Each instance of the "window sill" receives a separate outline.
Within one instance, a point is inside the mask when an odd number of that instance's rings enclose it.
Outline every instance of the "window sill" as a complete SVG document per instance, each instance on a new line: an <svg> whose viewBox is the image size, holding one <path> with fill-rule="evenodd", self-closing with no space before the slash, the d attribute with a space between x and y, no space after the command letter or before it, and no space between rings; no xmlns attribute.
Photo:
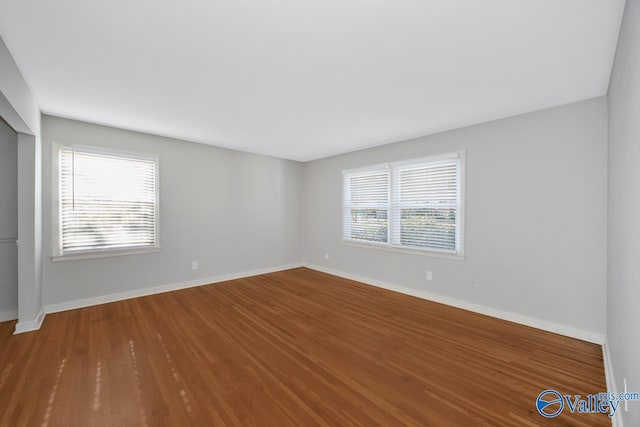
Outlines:
<svg viewBox="0 0 640 427"><path fill-rule="evenodd" d="M57 255L51 256L51 262L59 262L79 260L112 257L143 254L156 253L160 252L161 248L159 247L151 247L149 248L138 248L124 249L110 250L91 252L82 252L63 255Z"/></svg>
<svg viewBox="0 0 640 427"><path fill-rule="evenodd" d="M399 253L403 253L420 256L440 258L459 261L464 261L466 256L450 253L446 253L428 250L404 248L392 246L380 245L373 243L368 243L352 241L343 239L342 241L343 245L368 249L382 250Z"/></svg>

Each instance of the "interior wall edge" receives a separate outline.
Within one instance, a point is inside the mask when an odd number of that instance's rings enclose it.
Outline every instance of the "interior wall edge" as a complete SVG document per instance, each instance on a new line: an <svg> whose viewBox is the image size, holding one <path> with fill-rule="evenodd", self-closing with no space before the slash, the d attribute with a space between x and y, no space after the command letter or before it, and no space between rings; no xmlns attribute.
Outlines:
<svg viewBox="0 0 640 427"><path fill-rule="evenodd" d="M608 391L618 392L618 389L616 385L615 374L612 361L611 354L609 347L608 341L605 336L605 341L602 346L603 358L606 386ZM612 427L624 427L622 417L622 411L616 411L615 416L611 419L612 423Z"/></svg>

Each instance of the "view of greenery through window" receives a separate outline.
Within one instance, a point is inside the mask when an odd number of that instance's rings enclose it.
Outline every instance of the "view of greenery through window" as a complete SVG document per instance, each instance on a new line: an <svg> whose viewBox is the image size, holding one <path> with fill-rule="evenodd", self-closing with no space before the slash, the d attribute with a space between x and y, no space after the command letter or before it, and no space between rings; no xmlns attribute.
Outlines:
<svg viewBox="0 0 640 427"><path fill-rule="evenodd" d="M352 218L351 239L358 240L362 240L374 242L387 242L388 236L388 211L381 209L351 209Z"/></svg>
<svg viewBox="0 0 640 427"><path fill-rule="evenodd" d="M405 246L433 248L451 250L455 250L456 234L456 212L455 208L420 208L416 209L401 209L400 222L400 243ZM430 237L426 240L424 236Z"/></svg>
<svg viewBox="0 0 640 427"><path fill-rule="evenodd" d="M439 248L449 250L455 250L456 230L456 212L454 208L420 208L416 209L400 209L400 241L403 246ZM387 242L388 236L388 210L374 209L351 209L352 220L351 239L375 242ZM429 239L415 237L429 235Z"/></svg>

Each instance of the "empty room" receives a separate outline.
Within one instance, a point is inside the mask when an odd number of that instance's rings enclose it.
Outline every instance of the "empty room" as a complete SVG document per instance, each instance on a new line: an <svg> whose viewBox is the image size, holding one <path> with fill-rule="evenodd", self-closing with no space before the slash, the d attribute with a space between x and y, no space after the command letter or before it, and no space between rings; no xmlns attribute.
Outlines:
<svg viewBox="0 0 640 427"><path fill-rule="evenodd" d="M1 0L0 5L0 426L595 426L640 427L640 69L640 0L447 0L83 1Z"/></svg>

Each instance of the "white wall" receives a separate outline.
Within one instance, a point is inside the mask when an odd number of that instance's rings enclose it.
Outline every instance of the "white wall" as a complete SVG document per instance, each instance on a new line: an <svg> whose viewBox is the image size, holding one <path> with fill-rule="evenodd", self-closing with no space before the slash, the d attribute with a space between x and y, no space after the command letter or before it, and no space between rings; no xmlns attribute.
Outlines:
<svg viewBox="0 0 640 427"><path fill-rule="evenodd" d="M640 392L640 310L638 306L640 302L640 94L640 0L627 0L608 96L609 115L609 191L608 232L608 292L607 321L608 349L611 356L618 390L623 390L623 380L627 378L629 391ZM628 406L630 411L622 414L625 426L640 426L640 402L631 402Z"/></svg>
<svg viewBox="0 0 640 427"><path fill-rule="evenodd" d="M18 203L17 191L18 187L17 179L17 134L0 118L0 321L17 318L18 302L18 254L15 242L18 231L17 207Z"/></svg>
<svg viewBox="0 0 640 427"><path fill-rule="evenodd" d="M315 161L305 165L305 262L350 274L509 312L602 336L605 331L606 267L606 154L607 127L606 98L598 98L577 103L412 140ZM453 151L466 149L466 259L462 261L349 246L341 243L341 170ZM425 270L433 270L433 281L425 281ZM330 261L325 260L324 253L329 251Z"/></svg>
<svg viewBox="0 0 640 427"><path fill-rule="evenodd" d="M43 116L43 187L44 293L45 305L61 303L150 287L302 262L301 213L301 163L251 154L47 116ZM52 263L51 220L51 146L53 141L125 150L160 155L160 237L162 249L160 253ZM199 270L193 271L190 266L193 260L199 261Z"/></svg>

